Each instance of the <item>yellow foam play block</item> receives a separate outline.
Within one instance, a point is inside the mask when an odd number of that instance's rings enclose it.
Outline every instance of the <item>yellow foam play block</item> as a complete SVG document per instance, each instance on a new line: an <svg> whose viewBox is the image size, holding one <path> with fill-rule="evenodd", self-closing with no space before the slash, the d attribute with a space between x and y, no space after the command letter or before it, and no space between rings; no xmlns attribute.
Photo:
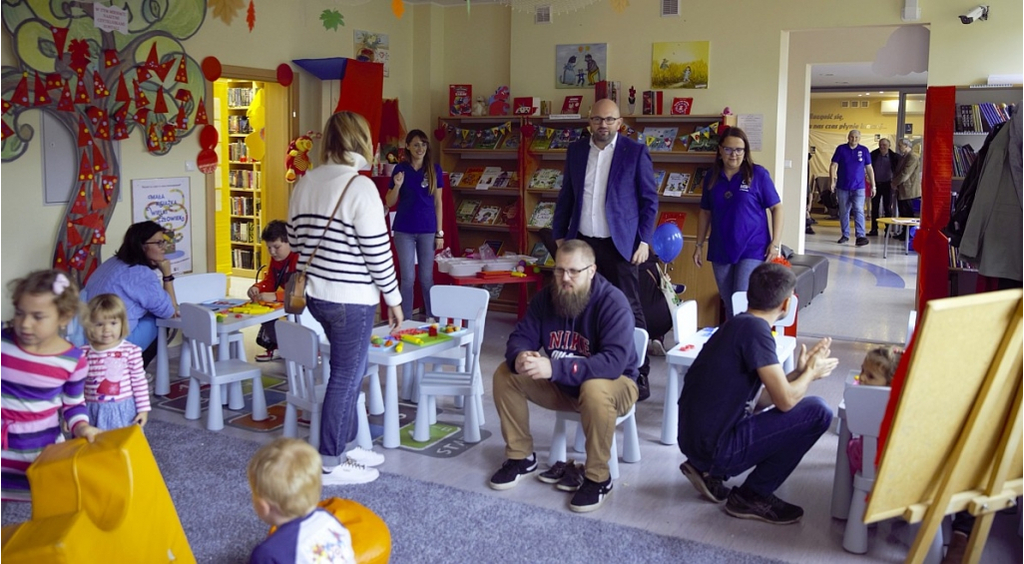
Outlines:
<svg viewBox="0 0 1024 564"><path fill-rule="evenodd" d="M144 562L195 563L194 558L168 491L141 428L133 426L101 433L91 445L81 438L47 447L27 471L32 493L32 520L2 528L2 557L5 564Z"/></svg>

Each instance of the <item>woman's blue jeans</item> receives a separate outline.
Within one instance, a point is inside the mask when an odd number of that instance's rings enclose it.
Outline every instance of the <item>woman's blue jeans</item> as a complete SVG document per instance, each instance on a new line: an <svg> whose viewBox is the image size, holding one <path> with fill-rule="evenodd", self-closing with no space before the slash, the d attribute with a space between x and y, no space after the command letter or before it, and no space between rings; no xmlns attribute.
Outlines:
<svg viewBox="0 0 1024 564"><path fill-rule="evenodd" d="M321 412L321 433L319 449L324 466L336 466L343 461L347 444L356 438L358 427L357 400L367 368L369 340L373 326L376 306L336 303L307 296L307 306L313 316L323 327L330 346L330 375Z"/></svg>
<svg viewBox="0 0 1024 564"><path fill-rule="evenodd" d="M415 280L418 271L426 318L432 316L432 311L430 307L430 290L433 285L433 279L435 240L435 233L408 233L396 231L393 236L399 261L400 279L400 287L403 315L405 319L411 319L413 305ZM418 255L418 267L415 263Z"/></svg>
<svg viewBox="0 0 1024 564"><path fill-rule="evenodd" d="M726 313L726 320L730 319L737 313L732 310L732 296L735 292L748 290L750 274L757 266L763 263L763 260L749 259L742 259L734 264L727 264L712 262L713 271L721 298L725 305Z"/></svg>

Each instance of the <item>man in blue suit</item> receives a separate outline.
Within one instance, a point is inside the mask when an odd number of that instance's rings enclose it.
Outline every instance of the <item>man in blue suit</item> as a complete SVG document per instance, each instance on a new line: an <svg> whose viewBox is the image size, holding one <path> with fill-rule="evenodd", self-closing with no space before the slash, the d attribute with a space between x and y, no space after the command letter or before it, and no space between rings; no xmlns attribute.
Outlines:
<svg viewBox="0 0 1024 564"><path fill-rule="evenodd" d="M609 99L601 99L594 104L589 115L591 136L582 138L568 147L562 185L556 204L552 226L553 234L559 247L565 239L581 239L593 247L598 272L626 295L634 314L636 327L647 329L639 294L638 265L647 260L657 212L658 202L651 157L646 146L617 133L621 125L621 117L616 103ZM649 360L645 359L638 378L639 400L649 397Z"/></svg>

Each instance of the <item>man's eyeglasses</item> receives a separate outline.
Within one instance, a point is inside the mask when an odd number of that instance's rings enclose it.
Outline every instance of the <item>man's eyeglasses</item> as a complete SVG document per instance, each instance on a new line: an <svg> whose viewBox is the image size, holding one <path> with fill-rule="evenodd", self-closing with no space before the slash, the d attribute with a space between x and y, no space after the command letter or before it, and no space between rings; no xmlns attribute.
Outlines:
<svg viewBox="0 0 1024 564"><path fill-rule="evenodd" d="M745 153L745 148L740 148L724 147L720 147L724 154L731 155L741 155Z"/></svg>
<svg viewBox="0 0 1024 564"><path fill-rule="evenodd" d="M611 125L616 121L620 119L620 117L606 117L594 116L589 118L590 123L597 125L599 125L603 122L604 124Z"/></svg>
<svg viewBox="0 0 1024 564"><path fill-rule="evenodd" d="M570 278L574 279L578 277L581 273L586 271L593 266L593 264L587 266L580 269L566 268L556 267L552 270L556 278L561 278L565 275L568 274Z"/></svg>
<svg viewBox="0 0 1024 564"><path fill-rule="evenodd" d="M161 247L166 247L168 243L167 239L162 239L158 241L148 241L142 244L145 245L155 245Z"/></svg>

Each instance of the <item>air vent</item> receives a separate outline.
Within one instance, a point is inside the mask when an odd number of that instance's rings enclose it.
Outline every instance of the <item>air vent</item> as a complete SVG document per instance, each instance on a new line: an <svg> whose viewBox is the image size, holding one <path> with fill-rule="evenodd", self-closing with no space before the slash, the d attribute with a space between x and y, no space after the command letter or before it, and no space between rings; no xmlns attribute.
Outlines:
<svg viewBox="0 0 1024 564"><path fill-rule="evenodd" d="M680 16L680 5L679 0L661 0L661 17L672 16Z"/></svg>
<svg viewBox="0 0 1024 564"><path fill-rule="evenodd" d="M535 9L535 24L549 24L552 22L551 9L550 5L538 5Z"/></svg>

